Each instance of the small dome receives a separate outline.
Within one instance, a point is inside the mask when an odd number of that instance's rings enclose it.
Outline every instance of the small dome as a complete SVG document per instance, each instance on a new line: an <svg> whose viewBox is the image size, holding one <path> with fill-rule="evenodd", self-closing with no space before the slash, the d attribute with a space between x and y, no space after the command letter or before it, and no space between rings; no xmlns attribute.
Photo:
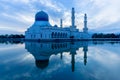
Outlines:
<svg viewBox="0 0 120 80"><path fill-rule="evenodd" d="M38 12L35 16L35 21L48 21L49 20L48 15L48 14L43 11Z"/></svg>

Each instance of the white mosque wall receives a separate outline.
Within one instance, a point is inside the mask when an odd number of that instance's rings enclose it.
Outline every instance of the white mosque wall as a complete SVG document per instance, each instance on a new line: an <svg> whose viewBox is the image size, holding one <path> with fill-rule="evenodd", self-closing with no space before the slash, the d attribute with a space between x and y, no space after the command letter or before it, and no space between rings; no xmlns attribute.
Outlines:
<svg viewBox="0 0 120 80"><path fill-rule="evenodd" d="M54 29L50 30L52 29L46 29L42 28L44 29L38 29L27 32L26 31L26 35L25 38L28 39L69 39L70 37L70 31L67 31ZM80 32L72 32L72 33L74 37L74 39L85 39L90 38L89 34L88 33Z"/></svg>

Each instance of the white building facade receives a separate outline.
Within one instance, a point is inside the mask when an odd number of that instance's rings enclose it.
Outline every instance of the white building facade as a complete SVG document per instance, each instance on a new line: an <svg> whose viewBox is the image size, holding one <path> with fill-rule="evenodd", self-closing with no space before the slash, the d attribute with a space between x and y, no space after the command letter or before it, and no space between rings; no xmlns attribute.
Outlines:
<svg viewBox="0 0 120 80"><path fill-rule="evenodd" d="M72 12L70 13L72 13L71 22L71 26L69 27L63 27L62 24L62 20L61 18L60 23L61 23L59 28L57 25L53 26L49 23L49 18L48 14L42 11L38 12L35 16L35 21L33 25L25 31L25 39L28 40L46 40L50 41L54 40L52 41L57 40L64 40L75 39L73 40L77 39L75 40L85 39L89 39L90 37L89 32L88 34L87 21L87 16L85 13L84 20L84 25L83 32L78 32L80 31L76 28L75 23L75 13L74 8L72 8Z"/></svg>

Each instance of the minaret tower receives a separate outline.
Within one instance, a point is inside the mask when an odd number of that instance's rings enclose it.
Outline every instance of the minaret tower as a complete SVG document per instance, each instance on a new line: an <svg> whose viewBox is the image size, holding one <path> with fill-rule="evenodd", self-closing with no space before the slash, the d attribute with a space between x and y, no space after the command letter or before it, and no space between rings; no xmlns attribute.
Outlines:
<svg viewBox="0 0 120 80"><path fill-rule="evenodd" d="M63 25L62 20L61 18L60 20L60 27L62 28Z"/></svg>
<svg viewBox="0 0 120 80"><path fill-rule="evenodd" d="M72 27L71 25L71 30L72 32L74 27L75 29L75 11L73 7L72 9L72 13L71 11L72 15L71 19Z"/></svg>
<svg viewBox="0 0 120 80"><path fill-rule="evenodd" d="M74 38L73 32L75 27L75 13L74 8L72 8L71 15L71 21L70 34L70 38Z"/></svg>
<svg viewBox="0 0 120 80"><path fill-rule="evenodd" d="M87 14L85 14L84 17L84 25L83 32L87 33L88 32L87 23Z"/></svg>

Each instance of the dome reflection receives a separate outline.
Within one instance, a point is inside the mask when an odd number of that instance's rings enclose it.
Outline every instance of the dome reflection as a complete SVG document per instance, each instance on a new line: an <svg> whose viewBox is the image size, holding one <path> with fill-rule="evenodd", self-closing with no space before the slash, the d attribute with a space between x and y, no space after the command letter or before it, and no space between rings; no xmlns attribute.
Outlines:
<svg viewBox="0 0 120 80"><path fill-rule="evenodd" d="M43 69L47 67L49 63L49 59L45 60L35 60L36 67Z"/></svg>

